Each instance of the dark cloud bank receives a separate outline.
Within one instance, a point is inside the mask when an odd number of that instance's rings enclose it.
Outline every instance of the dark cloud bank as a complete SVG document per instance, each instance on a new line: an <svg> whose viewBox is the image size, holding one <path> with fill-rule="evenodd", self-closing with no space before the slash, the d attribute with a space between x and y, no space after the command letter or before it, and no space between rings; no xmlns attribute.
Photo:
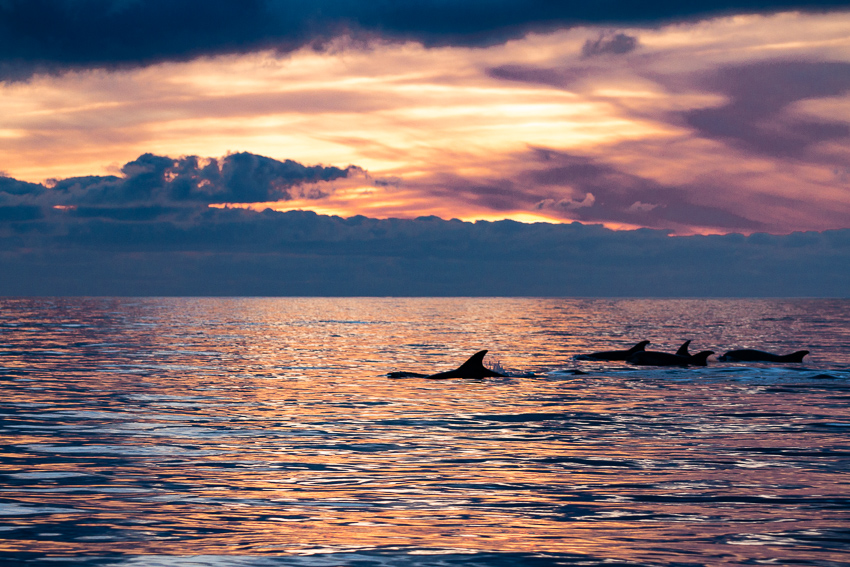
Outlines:
<svg viewBox="0 0 850 567"><path fill-rule="evenodd" d="M362 39L378 36L392 40L413 39L428 45L484 45L498 43L529 31L587 24L614 25L646 25L719 14L765 12L796 9L809 11L846 8L847 0L695 0L687 2L613 0L608 2L561 2L550 0L475 0L448 2L441 0L420 0L413 2L365 2L358 0L315 0L307 3L285 0L1 0L0 5L0 79L24 79L37 72L53 72L70 68L107 67L148 64L166 60L186 60L202 55L245 52L266 48L288 51L308 44L317 45L342 34ZM585 45L585 55L626 52L634 47L625 36L606 43Z"/></svg>
<svg viewBox="0 0 850 567"><path fill-rule="evenodd" d="M671 237L661 230L612 231L596 225L523 224L511 221L467 223L430 217L411 220L328 217L309 212L279 212L208 208L209 203L238 200L246 203L303 196L321 199L323 182L348 176L355 168L314 167L242 153L217 160L173 159L148 154L124 166L123 176L74 178L58 181L50 187L0 177L0 295L361 295L690 296L846 296L850 285L850 229L776 235Z"/></svg>

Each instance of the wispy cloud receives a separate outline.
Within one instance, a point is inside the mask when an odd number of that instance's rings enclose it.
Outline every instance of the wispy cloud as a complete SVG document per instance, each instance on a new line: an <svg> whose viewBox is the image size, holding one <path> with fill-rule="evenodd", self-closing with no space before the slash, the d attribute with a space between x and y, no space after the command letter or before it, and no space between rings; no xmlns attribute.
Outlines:
<svg viewBox="0 0 850 567"><path fill-rule="evenodd" d="M50 193L52 199L68 184L110 195L141 175L165 176L153 204L226 201L258 207L306 208L331 214L410 218L426 215L465 219L501 219L599 222L614 228L653 227L682 234L766 231L781 233L846 227L850 212L847 172L850 116L848 13L751 15L670 22L684 13L648 6L646 21L622 6L618 25L568 27L566 15L545 19L542 2L508 26L517 4L496 4L493 19L472 24L450 21L439 28L441 10L484 10L483 5L435 8L432 16L415 22L412 14L431 5L351 18L368 34L343 36L331 25L321 48L285 49L261 42L292 33L240 30L240 18L228 32L235 39L184 52L170 44L154 53L141 38L133 44L140 54L103 55L118 67L93 68L82 54L55 63L70 71L1 84L0 167L12 178L29 182L60 179ZM156 3L100 3L88 25L129 14L153 23ZM287 160L345 173L322 187L290 183ZM247 4L244 18L279 17L284 4L257 2ZM213 3L208 14L198 16L205 26L228 14L226 3ZM240 168L236 156L251 155L243 182L227 176ZM525 33L538 22L559 28L545 33ZM61 13L60 5L44 1L44 14ZM695 9L702 15L724 6L704 4ZM7 1L19 17L31 8ZM328 3L335 15L354 7ZM205 45L198 35L186 44Z"/></svg>

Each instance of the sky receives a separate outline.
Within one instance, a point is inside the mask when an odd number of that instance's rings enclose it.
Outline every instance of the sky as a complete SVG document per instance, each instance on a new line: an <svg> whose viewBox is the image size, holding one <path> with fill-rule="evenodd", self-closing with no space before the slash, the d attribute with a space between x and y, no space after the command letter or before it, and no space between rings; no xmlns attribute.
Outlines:
<svg viewBox="0 0 850 567"><path fill-rule="evenodd" d="M620 295L836 295L847 281L850 206L850 3L769 1L630 2L474 1L417 0L412 2L123 0L0 0L0 257L7 267L0 293L87 294L304 294L325 272L345 274L349 284L324 288L323 294L467 294ZM674 253L691 257L698 252L743 271L726 282L708 276L703 266L665 256ZM601 273L620 284L586 286L543 269L553 262L565 270ZM769 284L767 277L791 280L775 267L811 262L803 283ZM459 283L463 262L505 283ZM532 257L536 283L504 277ZM663 285L633 277L647 263L669 276ZM225 284L214 277L245 261L251 274ZM279 270L296 256L298 268ZM576 256L577 245L597 251ZM422 281L428 273L445 284Z"/></svg>

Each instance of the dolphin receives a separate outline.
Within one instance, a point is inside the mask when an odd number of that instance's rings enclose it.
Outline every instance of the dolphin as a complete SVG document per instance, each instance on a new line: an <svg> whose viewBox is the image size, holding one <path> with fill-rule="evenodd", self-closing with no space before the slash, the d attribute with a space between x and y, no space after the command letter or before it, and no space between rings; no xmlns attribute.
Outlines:
<svg viewBox="0 0 850 567"><path fill-rule="evenodd" d="M391 378L418 377L428 379L440 379L467 378L478 379L488 377L504 377L505 375L486 368L483 364L483 359L488 351L483 350L472 355L469 359L456 369L444 372L429 375L411 372L391 372L387 376Z"/></svg>
<svg viewBox="0 0 850 567"><path fill-rule="evenodd" d="M652 351L642 351L634 353L633 355L626 359L628 363L638 365L661 366L686 366L690 365L701 366L707 366L707 357L715 353L712 351L702 351L694 355L686 354L679 354L682 352L687 353L687 348L690 342L688 340L679 350L676 354Z"/></svg>
<svg viewBox="0 0 850 567"><path fill-rule="evenodd" d="M650 344L650 341L645 340L636 344L628 350L617 350L596 352L577 356L576 358L581 359L604 360L610 361L617 360L626 360L628 357L637 352L644 351L646 345Z"/></svg>
<svg viewBox="0 0 850 567"><path fill-rule="evenodd" d="M809 354L808 350L797 351L793 353L785 355L779 355L753 349L736 350L728 351L717 359L720 361L729 362L768 362L791 363L801 363L805 355Z"/></svg>

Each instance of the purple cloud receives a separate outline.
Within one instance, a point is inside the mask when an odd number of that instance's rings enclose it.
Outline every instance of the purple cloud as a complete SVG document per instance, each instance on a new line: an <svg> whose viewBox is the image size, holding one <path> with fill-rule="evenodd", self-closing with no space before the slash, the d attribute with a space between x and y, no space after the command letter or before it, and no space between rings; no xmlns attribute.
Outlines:
<svg viewBox="0 0 850 567"><path fill-rule="evenodd" d="M850 92L850 63L831 62L768 61L739 66L722 68L699 78L698 84L704 88L728 97L728 103L718 107L692 110L683 114L684 121L701 136L725 141L748 150L779 157L798 156L814 144L850 137L850 126L843 122L806 119L792 116L788 111L789 106L798 101L843 95Z"/></svg>
<svg viewBox="0 0 850 567"><path fill-rule="evenodd" d="M584 58L608 54L617 55L625 54L635 50L638 46L638 38L622 33L614 34L600 34L598 38L594 40L588 39L584 44L582 48L582 55Z"/></svg>

